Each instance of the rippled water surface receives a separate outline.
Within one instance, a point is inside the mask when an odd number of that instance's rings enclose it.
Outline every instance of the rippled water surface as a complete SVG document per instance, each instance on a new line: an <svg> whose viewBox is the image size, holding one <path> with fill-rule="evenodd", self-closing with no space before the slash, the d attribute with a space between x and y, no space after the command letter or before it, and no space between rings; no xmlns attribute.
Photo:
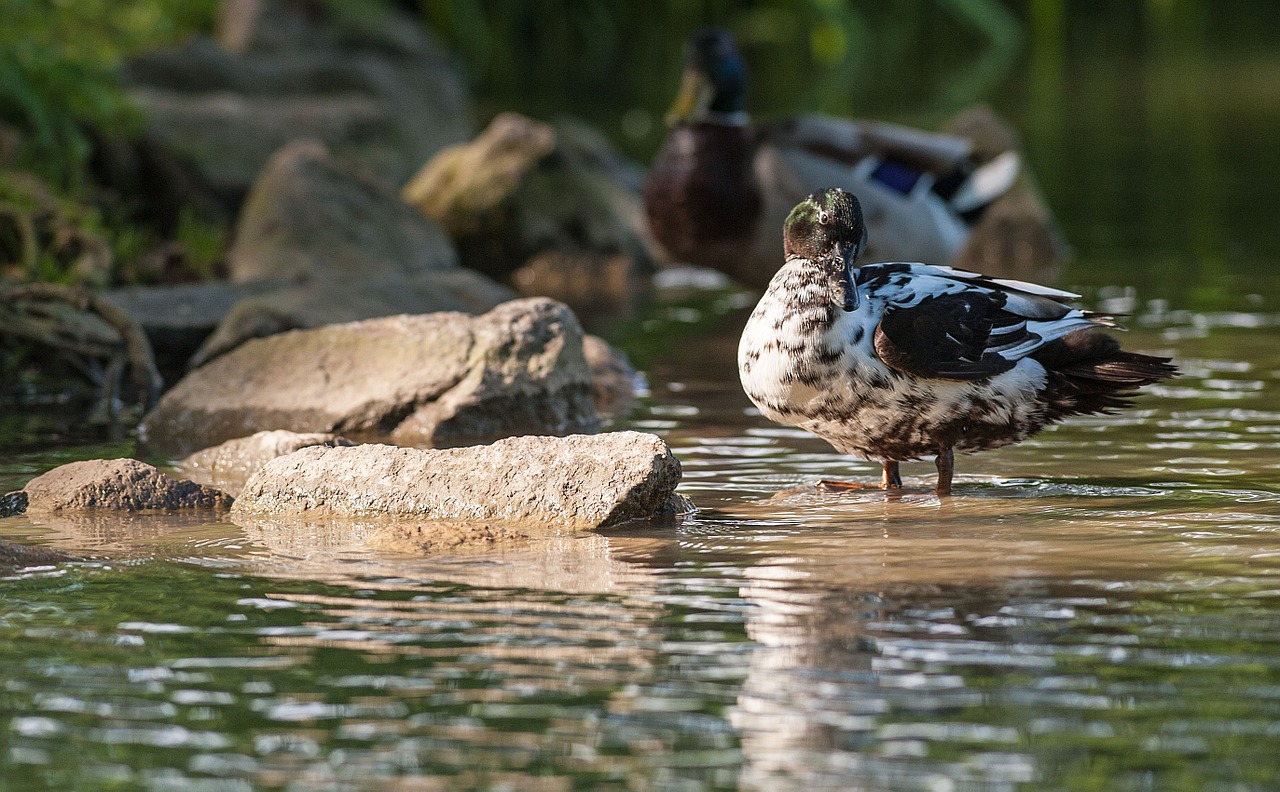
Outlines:
<svg viewBox="0 0 1280 792"><path fill-rule="evenodd" d="M685 464L681 491L702 508L694 518L441 558L396 553L352 531L274 533L191 517L0 519L0 537L67 548L86 560L0 578L0 790L718 790L1123 790L1239 792L1280 789L1280 249L1274 185L1280 181L1280 72L1275 14L1253 3L1026 3L1025 25L991 98L1026 138L1028 158L1077 253L1056 283L1085 291L1087 307L1134 314L1126 346L1175 358L1185 375L1155 388L1124 414L1073 420L1018 447L958 459L955 497L932 496L932 462L905 464L906 493L818 493L811 484L823 478L876 480L878 468L755 415L738 387L733 360L749 297L729 292L672 293L645 315L605 331L645 370L649 395L620 426L662 434ZM70 459L129 455L133 443L84 436L69 410L16 411L0 404L0 493ZM949 1L919 12L887 3L883 16L928 19L948 37L921 62L894 28L859 30L911 69L905 84L982 78L974 64L945 57L981 37L950 17L1024 5ZM778 4L754 4L756 84L792 109L811 93L757 56ZM922 101L872 56L854 101L901 93L891 110ZM838 18L842 3L795 4Z"/></svg>
<svg viewBox="0 0 1280 792"><path fill-rule="evenodd" d="M625 425L663 434L685 464L683 491L703 509L693 520L549 539L499 553L425 558L382 551L357 537L265 535L225 524L157 517L5 520L6 536L78 550L89 561L17 574L0 588L0 789L903 789L1275 789L1280 779L1280 405L1275 382L1280 366L1273 314L1139 312L1126 344L1176 357L1186 373L1121 415L1073 421L1018 447L959 459L957 496L942 501L930 494L932 464L904 465L907 493L819 493L810 484L823 477L875 478L875 466L840 456L816 439L766 422L750 410L732 375L732 351L743 316L740 296L724 295L657 309L650 323L690 325L668 351L646 362L650 396ZM65 457L31 447L4 456L0 488L14 486ZM110 447L75 448L70 455L100 455Z"/></svg>

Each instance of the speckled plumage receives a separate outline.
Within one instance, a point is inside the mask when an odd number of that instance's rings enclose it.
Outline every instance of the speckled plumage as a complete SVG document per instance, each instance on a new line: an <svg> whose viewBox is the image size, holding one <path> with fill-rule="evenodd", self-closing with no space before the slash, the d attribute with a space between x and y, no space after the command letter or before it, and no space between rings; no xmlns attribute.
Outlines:
<svg viewBox="0 0 1280 792"><path fill-rule="evenodd" d="M1103 411L1126 405L1138 387L1176 373L1165 359L1125 352L1097 328L1110 320L1063 304L1076 295L1027 283L994 279L946 267L903 263L854 265L866 239L860 209L852 195L835 189L813 194L793 210L786 229L787 257L748 321L739 346L739 370L745 393L767 418L815 433L840 451L885 463L887 484L896 477L896 462L939 456L939 492L950 491L950 454L985 450L1019 442L1066 415Z"/></svg>

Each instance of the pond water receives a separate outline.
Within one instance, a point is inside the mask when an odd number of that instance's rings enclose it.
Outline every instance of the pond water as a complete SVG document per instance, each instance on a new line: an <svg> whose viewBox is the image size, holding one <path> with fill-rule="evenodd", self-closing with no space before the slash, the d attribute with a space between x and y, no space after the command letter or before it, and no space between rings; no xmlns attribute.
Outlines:
<svg viewBox="0 0 1280 792"><path fill-rule="evenodd" d="M644 369L649 389L639 409L616 426L660 433L685 464L681 491L702 509L693 519L548 540L498 553L425 558L379 550L355 537L264 535L233 524L167 517L0 520L0 537L72 549L87 560L0 580L0 789L294 790L851 789L955 791L1032 789L1267 790L1280 787L1280 295L1274 185L1280 176L1278 80L1280 56L1219 46L1225 21L1136 57L1079 56L1102 39L1128 41L1123 26L1084 25L1073 15L1065 54L1032 49L1039 76L1000 104L1026 130L1030 156L1078 254L1058 283L1085 291L1088 306L1132 313L1126 346L1175 358L1184 372L1120 415L1072 420L1017 447L958 459L956 496L933 497L931 462L904 465L905 494L817 492L819 478L876 478L877 468L755 414L737 386L733 352L751 297L730 290L671 291L641 318L606 330ZM0 420L0 492L70 459L126 455L133 442L87 436L65 412L6 409Z"/></svg>
<svg viewBox="0 0 1280 792"><path fill-rule="evenodd" d="M682 489L703 511L682 523L561 537L491 555L427 558L381 552L350 539L256 534L233 525L167 518L2 521L5 536L78 550L91 560L8 578L0 608L0 787L18 789L802 789L1271 789L1280 767L1280 396L1275 313L1139 312L1126 343L1176 357L1186 373L1119 416L1076 420L1013 449L960 458L957 496L941 500L930 494L932 464L906 465L907 493L821 493L808 485L822 477L876 477L876 468L754 414L734 381L731 354L746 297L716 292L657 308L647 323L674 341L647 365L650 395L625 425L663 434L685 464ZM4 455L0 479L7 488L65 456L32 449ZM77 446L67 454L87 457L120 449Z"/></svg>

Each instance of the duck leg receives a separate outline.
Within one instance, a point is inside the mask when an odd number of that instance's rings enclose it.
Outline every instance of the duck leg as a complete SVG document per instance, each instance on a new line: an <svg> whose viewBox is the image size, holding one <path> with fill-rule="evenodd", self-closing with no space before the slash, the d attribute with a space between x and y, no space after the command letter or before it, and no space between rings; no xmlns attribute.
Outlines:
<svg viewBox="0 0 1280 792"><path fill-rule="evenodd" d="M825 490L881 489L888 490L902 489L902 481L899 471L899 463L895 461L884 461L883 465L882 476L879 486L863 482L849 482L826 480L818 481L817 488Z"/></svg>
<svg viewBox="0 0 1280 792"><path fill-rule="evenodd" d="M901 489L903 485L899 469L899 462L895 461L884 461L883 466L881 485L884 490L894 489Z"/></svg>
<svg viewBox="0 0 1280 792"><path fill-rule="evenodd" d="M954 451L950 446L939 451L936 458L936 465L938 476L935 493L940 496L947 496L951 494L954 469Z"/></svg>

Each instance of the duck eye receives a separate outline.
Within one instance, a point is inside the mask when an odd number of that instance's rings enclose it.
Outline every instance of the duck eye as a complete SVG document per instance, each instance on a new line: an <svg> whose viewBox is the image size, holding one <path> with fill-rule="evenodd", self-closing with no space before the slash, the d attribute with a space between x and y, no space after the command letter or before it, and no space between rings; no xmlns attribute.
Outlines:
<svg viewBox="0 0 1280 792"><path fill-rule="evenodd" d="M827 224L830 217L830 215L823 207L818 209L817 217L819 224L823 225Z"/></svg>

